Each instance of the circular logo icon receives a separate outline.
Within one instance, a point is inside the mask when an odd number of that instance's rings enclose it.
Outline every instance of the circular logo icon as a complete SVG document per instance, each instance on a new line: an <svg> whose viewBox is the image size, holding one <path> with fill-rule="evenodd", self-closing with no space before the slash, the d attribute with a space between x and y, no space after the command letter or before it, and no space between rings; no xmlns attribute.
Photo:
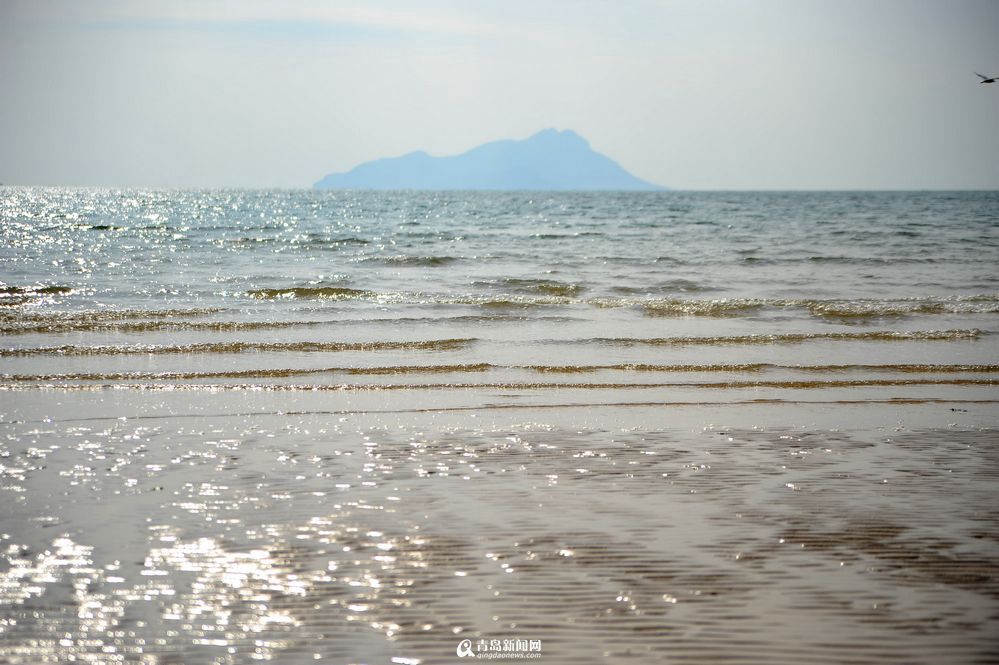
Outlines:
<svg viewBox="0 0 999 665"><path fill-rule="evenodd" d="M456 653L458 657L473 657L474 653L472 650L472 642L468 639L460 641L457 647Z"/></svg>

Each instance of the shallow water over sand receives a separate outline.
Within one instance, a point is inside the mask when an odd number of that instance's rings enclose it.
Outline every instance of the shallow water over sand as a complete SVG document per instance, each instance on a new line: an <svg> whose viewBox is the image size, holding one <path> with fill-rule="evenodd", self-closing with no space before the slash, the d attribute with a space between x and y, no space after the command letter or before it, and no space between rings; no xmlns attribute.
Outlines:
<svg viewBox="0 0 999 665"><path fill-rule="evenodd" d="M971 663L999 661L999 494L999 394L999 196L995 193L714 193L608 194L244 192L177 192L6 188L0 218L0 662L178 663L469 663L457 652L551 663Z"/></svg>
<svg viewBox="0 0 999 665"><path fill-rule="evenodd" d="M490 417L487 412L321 411L333 405L314 392L278 402L299 413L268 412L272 397L230 391L184 411L191 394L145 395L152 408L144 413L115 395L53 392L27 405L23 393L10 393L17 406L3 443L4 562L0 578L0 656L11 662L63 661L189 663L296 662L455 662L459 640L541 640L541 662L985 662L996 657L999 539L995 494L999 463L991 405L727 405L609 408L623 422L643 421L663 428L574 429L562 411L522 409ZM796 426L726 427L747 418ZM829 421L846 420L857 427L829 428Z"/></svg>

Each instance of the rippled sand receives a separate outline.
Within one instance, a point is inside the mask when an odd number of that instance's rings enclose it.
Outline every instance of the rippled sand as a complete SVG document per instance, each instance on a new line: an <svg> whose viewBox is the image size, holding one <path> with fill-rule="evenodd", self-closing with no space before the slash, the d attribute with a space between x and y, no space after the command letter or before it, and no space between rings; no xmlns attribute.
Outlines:
<svg viewBox="0 0 999 665"><path fill-rule="evenodd" d="M593 407L587 418L557 409L514 409L489 418L487 410L418 411L332 403L320 393L280 398L286 412L263 409L275 397L243 392L168 395L52 392L8 395L0 481L4 508L0 546L0 662L244 663L267 658L275 662L454 663L459 639L541 640L540 662L942 663L994 661L999 655L999 503L999 434L988 404L721 404L679 407ZM839 419L855 426L830 428Z"/></svg>

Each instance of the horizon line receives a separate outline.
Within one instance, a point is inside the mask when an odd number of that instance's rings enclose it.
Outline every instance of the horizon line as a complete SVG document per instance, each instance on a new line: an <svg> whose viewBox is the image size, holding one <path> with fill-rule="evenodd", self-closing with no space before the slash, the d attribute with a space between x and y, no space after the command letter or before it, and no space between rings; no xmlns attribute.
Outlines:
<svg viewBox="0 0 999 665"><path fill-rule="evenodd" d="M230 185L216 186L208 185L190 186L156 185L34 184L0 183L0 188L7 189L71 189L112 190L199 191L301 191L338 193L347 192L425 192L506 193L546 193L553 194L576 193L621 193L641 195L656 195L693 192L716 193L776 193L799 192L803 193L894 192L904 193L931 192L999 192L999 185L993 188L974 187L866 188L700 188L666 187L653 191L610 189L436 189L404 188L395 189L381 188L326 188L320 189L310 186L291 187L287 186L252 186Z"/></svg>

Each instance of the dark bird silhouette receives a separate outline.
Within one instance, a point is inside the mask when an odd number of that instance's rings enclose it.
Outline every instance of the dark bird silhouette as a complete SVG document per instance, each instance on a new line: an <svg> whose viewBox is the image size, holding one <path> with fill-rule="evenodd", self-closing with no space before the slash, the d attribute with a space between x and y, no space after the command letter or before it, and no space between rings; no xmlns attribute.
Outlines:
<svg viewBox="0 0 999 665"><path fill-rule="evenodd" d="M974 73L981 78L980 84L990 83L994 83L999 81L999 77L988 77L976 72Z"/></svg>

